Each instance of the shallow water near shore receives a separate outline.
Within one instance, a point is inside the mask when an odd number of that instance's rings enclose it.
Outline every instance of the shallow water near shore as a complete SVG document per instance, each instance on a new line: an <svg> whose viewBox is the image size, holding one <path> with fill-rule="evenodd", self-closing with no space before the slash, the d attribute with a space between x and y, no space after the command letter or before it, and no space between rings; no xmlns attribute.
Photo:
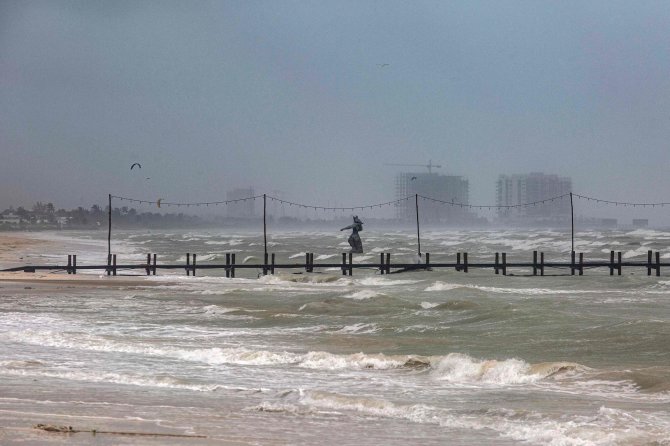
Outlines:
<svg viewBox="0 0 670 446"><path fill-rule="evenodd" d="M545 277L530 277L521 268L508 277L477 269L467 274L449 270L421 271L383 276L374 270L355 270L351 278L333 269L299 274L289 271L263 277L255 270L239 270L237 279L222 278L223 272L199 270L197 277L187 277L181 272L163 272L145 279L152 286L78 287L0 283L0 417L6 442L27 438L21 429L42 422L89 428L206 435L208 439L190 439L188 443L295 444L407 444L553 444L557 445L670 444L670 270L648 278L645 269L627 268L622 276L609 277L607 269L587 270L584 276L567 276L565 270L548 270ZM263 239L255 233L222 231L139 231L116 233L112 249L125 260L144 262L147 253L158 253L160 262L183 262L185 252L197 252L199 263L222 263L226 253L235 252L239 261L262 258ZM471 260L491 261L493 251L507 251L509 260L530 260L533 249L544 251L547 260L568 259L571 235L563 231L425 231L421 247L436 261L453 261L456 251L468 251ZM647 249L660 250L663 258L670 257L670 233L661 230L582 232L575 247L589 259L609 259L609 249L622 251L624 259L645 260ZM315 262L335 261L348 245L342 232L282 232L269 237L269 248L280 262L303 262L305 252L314 252ZM52 241L47 252L27 252L25 263L52 263L76 251L80 263L104 263L107 242L103 233L41 234ZM411 262L416 252L416 235L409 231L365 232L361 234L366 253L354 256L354 262L378 261L380 252L392 252L392 260ZM88 444L91 436L54 434L34 439L35 444L47 441ZM184 440L144 439L140 443L181 444ZM109 444L138 444L138 439L112 439Z"/></svg>

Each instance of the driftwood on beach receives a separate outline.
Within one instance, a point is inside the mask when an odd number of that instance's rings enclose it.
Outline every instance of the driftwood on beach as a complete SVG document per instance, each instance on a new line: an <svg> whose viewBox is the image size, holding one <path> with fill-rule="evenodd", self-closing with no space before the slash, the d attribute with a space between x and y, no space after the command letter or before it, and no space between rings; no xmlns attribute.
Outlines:
<svg viewBox="0 0 670 446"><path fill-rule="evenodd" d="M134 436L172 437L185 438L206 438L208 437L203 435L183 434L160 433L150 432L137 432L115 431L108 431L93 429L75 429L71 426L47 424L37 424L32 427L35 429L42 430L48 432L73 434L80 433L90 433L94 435L99 434L115 435Z"/></svg>

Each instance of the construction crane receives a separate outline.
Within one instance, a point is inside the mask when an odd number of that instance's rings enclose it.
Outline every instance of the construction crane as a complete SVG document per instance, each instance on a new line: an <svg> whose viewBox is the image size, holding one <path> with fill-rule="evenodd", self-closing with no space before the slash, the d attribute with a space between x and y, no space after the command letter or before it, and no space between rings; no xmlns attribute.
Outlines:
<svg viewBox="0 0 670 446"><path fill-rule="evenodd" d="M443 167L441 165L437 165L432 163L432 159L431 161L430 159L427 165L411 164L405 164L389 163L385 163L385 165L391 166L395 166L416 167L425 167L428 169L428 173L431 174L432 172L432 168L439 168Z"/></svg>

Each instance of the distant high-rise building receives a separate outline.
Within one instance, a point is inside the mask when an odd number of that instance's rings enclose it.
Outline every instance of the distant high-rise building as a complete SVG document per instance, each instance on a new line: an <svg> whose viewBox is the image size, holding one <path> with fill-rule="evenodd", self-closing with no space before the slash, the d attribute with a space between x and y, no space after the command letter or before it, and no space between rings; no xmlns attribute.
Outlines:
<svg viewBox="0 0 670 446"><path fill-rule="evenodd" d="M415 196L415 194L455 204L454 206L422 199L419 204L422 221L431 222L454 223L462 223L473 216L469 209L461 206L469 204L469 184L467 179L461 176L443 175L435 173L410 173L406 172L397 174L396 179L396 199ZM414 220L416 213L415 200L411 199L399 202L395 215L400 219L407 220Z"/></svg>
<svg viewBox="0 0 670 446"><path fill-rule="evenodd" d="M512 206L540 201L570 193L572 189L572 182L570 178L536 172L528 174L500 175L497 184L497 191L496 205L501 206ZM498 209L498 216L504 219L517 218L540 221L545 220L560 220L570 216L570 202L568 197L550 202L533 206Z"/></svg>
<svg viewBox="0 0 670 446"><path fill-rule="evenodd" d="M227 204L227 215L232 218L253 218L255 215L255 200L250 200L237 201ZM240 200L254 196L254 188L237 188L227 192L227 201L236 200Z"/></svg>

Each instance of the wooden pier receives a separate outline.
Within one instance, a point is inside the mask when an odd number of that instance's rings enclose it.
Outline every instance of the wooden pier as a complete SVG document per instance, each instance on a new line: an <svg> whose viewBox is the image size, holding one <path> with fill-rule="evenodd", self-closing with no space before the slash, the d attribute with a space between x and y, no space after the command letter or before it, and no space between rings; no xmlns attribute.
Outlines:
<svg viewBox="0 0 670 446"><path fill-rule="evenodd" d="M392 263L390 253L380 253L378 263L354 263L352 253L342 253L341 262L335 263L314 263L314 253L306 253L304 263L276 263L275 253L264 253L264 263L236 263L236 253L225 253L225 263L198 263L196 253L186 253L185 263L157 264L157 254L147 254L146 263L117 263L117 254L109 254L105 265L85 265L77 264L77 255L68 255L66 265L28 265L5 269L1 272L65 271L69 274L76 274L80 270L100 270L111 276L116 276L119 270L144 270L145 275L156 275L157 270L184 270L187 276L195 276L198 270L225 270L225 277L234 278L238 269L258 269L263 275L272 274L281 269L300 270L311 273L318 269L339 269L343 275L353 276L353 269L375 269L381 274L390 274L418 270L427 271L441 269L452 269L459 272L468 273L470 269L490 269L496 274L507 275L510 268L523 268L529 271L528 275L544 276L547 268L570 270L570 275L584 275L584 269L607 268L610 275L622 275L623 268L637 268L646 269L648 276L660 276L662 268L670 267L670 262L661 263L660 253L649 250L646 261L623 261L621 252L610 251L609 261L601 260L585 261L583 253L571 252L570 260L565 262L556 261L546 262L544 252L533 251L531 261L508 261L507 253L496 252L493 257L493 262L477 261L471 262L467 252L457 252L455 262L432 262L429 252L423 254L421 263Z"/></svg>

